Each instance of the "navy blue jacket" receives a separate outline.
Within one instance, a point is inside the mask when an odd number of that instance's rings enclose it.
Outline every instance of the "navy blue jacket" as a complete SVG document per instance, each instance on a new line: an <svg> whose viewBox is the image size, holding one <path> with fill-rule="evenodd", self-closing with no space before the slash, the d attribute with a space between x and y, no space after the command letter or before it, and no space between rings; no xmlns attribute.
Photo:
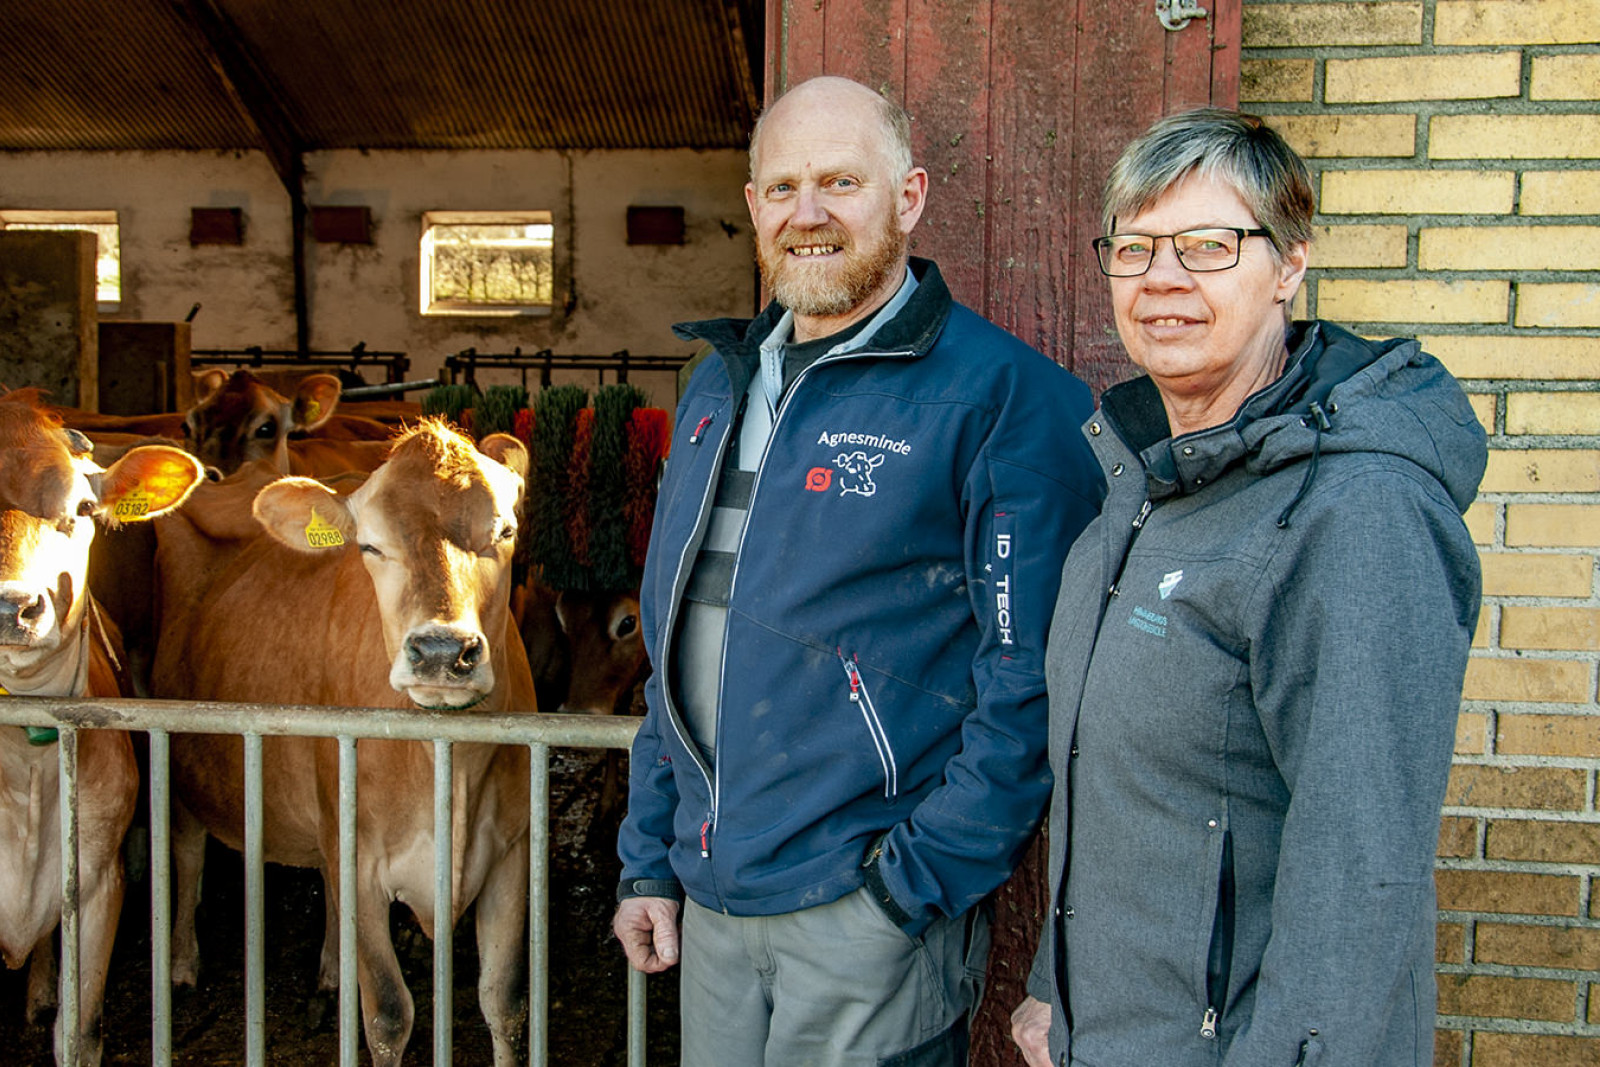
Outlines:
<svg viewBox="0 0 1600 1067"><path fill-rule="evenodd" d="M704 338L717 350L696 369L678 409L641 592L643 636L655 669L647 686L648 712L632 750L629 810L619 838L624 890L663 895L679 885L703 906L740 915L779 914L830 902L871 881L886 911L914 935L938 914L957 916L1005 880L1038 822L1050 791L1043 644L1066 550L1097 511L1104 484L1077 427L1093 408L1081 381L953 300L932 262L911 261L920 283L905 308L860 351L825 358L806 368L786 393L758 470L730 597L714 769L706 765L676 706L672 639L683 592L706 525L738 407L757 364L757 350L783 313L773 305L755 320L719 320L678 327L679 336ZM868 845L882 837L872 871L861 868Z"/></svg>

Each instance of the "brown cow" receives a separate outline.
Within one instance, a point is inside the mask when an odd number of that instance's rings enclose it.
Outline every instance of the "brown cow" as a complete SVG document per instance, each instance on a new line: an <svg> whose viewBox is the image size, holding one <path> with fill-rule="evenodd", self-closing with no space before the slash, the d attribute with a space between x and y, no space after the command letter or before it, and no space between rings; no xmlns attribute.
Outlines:
<svg viewBox="0 0 1600 1067"><path fill-rule="evenodd" d="M291 433L304 433L322 428L333 416L342 390L338 377L327 374L308 374L299 381L291 397L281 393L247 370L225 371L213 368L194 373L195 403L185 415L184 429L188 448L206 464L227 475L252 460L271 459L285 474L289 472L288 440Z"/></svg>
<svg viewBox="0 0 1600 1067"><path fill-rule="evenodd" d="M93 462L90 442L38 406L34 390L0 395L0 694L51 696L124 696L117 636L87 591L86 578L96 519L146 518L178 506L203 476L198 462L174 447L134 448L106 469ZM62 865L57 751L50 731L0 726L0 950L8 967L17 968L32 954L26 1011L30 1020L54 1001L56 981L51 934L60 921ZM131 740L122 732L88 728L78 735L80 924L79 1045L83 1063L100 1063L103 994L123 895L123 874L119 849L134 812L139 778ZM62 1051L62 1020L57 1017L55 1042L58 1060Z"/></svg>
<svg viewBox="0 0 1600 1067"><path fill-rule="evenodd" d="M338 378L328 374L299 375L284 386L293 400L277 391L271 383L242 370L229 374L215 369L195 372L196 403L184 416L105 417L59 408L67 419L100 427L84 431L95 441L97 458L118 455L131 445L148 442L151 438L105 427L115 425L130 430L161 429L176 418L183 446L203 461L214 478L227 477L248 464L264 462L278 473L318 477L374 469L387 455L387 441L368 440L370 426L387 438L390 429L368 419L347 419L334 411L341 393ZM153 531L141 526L112 531L96 554L90 577L91 587L123 629L136 688L142 696L150 693L150 667L161 622L155 606L152 564L156 544ZM310 432L318 436L290 438L295 432ZM360 424L360 433L349 433L351 424ZM248 519L248 500L240 514Z"/></svg>
<svg viewBox="0 0 1600 1067"><path fill-rule="evenodd" d="M527 451L512 437L494 434L477 449L441 423L429 421L397 439L389 460L348 495L302 477L279 480L258 494L253 513L271 535L251 542L216 576L187 626L169 632L157 655L157 687L193 698L428 709L456 713L536 710L532 679L508 609L511 559ZM423 743L366 740L359 743L357 856L358 974L367 1045L376 1065L399 1064L413 1024L413 1005L389 937L389 903L406 902L427 934L433 936L433 748ZM480 1003L492 1032L496 1065L510 1065L524 1012L519 990L527 887L528 765L524 747L455 745L453 901L457 918L476 900ZM264 850L267 860L322 869L330 921L320 976L325 989L337 982L337 743L332 739L265 738ZM173 736L174 785L181 805L209 831L234 848L242 847L242 743L234 737ZM204 833L182 825L173 833L177 879L173 951L175 980L194 980L196 950L193 916Z"/></svg>
<svg viewBox="0 0 1600 1067"><path fill-rule="evenodd" d="M555 600L555 615L568 644L571 667L566 693L558 709L564 713L591 714L628 713L634 688L650 670L639 626L639 603L636 593L589 593L562 591Z"/></svg>

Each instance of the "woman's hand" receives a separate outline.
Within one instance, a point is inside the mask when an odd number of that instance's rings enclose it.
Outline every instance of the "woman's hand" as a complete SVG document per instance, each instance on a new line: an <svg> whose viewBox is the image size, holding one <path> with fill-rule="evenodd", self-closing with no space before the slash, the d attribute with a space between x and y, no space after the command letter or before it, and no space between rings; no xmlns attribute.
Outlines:
<svg viewBox="0 0 1600 1067"><path fill-rule="evenodd" d="M1051 1012L1049 1005L1029 995L1012 1013L1012 1038L1022 1052L1027 1067L1050 1067L1048 1042Z"/></svg>

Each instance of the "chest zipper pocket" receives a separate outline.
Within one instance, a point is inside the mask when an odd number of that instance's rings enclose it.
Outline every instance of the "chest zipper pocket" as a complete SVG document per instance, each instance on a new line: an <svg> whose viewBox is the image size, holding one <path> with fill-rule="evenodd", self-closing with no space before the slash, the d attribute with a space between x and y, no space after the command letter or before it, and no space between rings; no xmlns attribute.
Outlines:
<svg viewBox="0 0 1600 1067"><path fill-rule="evenodd" d="M853 654L847 658L841 649L836 649L849 685L848 699L860 712L882 768L884 779L884 795L886 803L894 801L898 794L898 771L895 756L886 733L862 678L857 657Z"/></svg>

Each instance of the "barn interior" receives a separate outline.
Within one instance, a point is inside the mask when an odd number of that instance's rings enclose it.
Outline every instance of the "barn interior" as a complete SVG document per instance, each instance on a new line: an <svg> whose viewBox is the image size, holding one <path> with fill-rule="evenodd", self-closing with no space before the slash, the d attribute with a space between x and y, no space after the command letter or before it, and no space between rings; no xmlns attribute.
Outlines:
<svg viewBox="0 0 1600 1067"><path fill-rule="evenodd" d="M51 388L59 402L122 414L181 406L185 363L315 356L375 382L432 379L520 384L633 382L670 411L688 346L671 335L672 321L750 312L758 296L742 190L748 134L760 104L764 5L756 0L646 0L615 7L582 0L424 0L392 5L330 5L300 0L85 0L72 4L11 0L0 18L0 320L12 324L0 381ZM41 245L37 228L91 228L96 237Z"/></svg>
<svg viewBox="0 0 1600 1067"><path fill-rule="evenodd" d="M627 380L670 413L691 346L672 337L673 321L750 313L759 295L743 187L748 137L760 104L764 5L756 0L648 0L617 6L582 0L426 0L388 5L236 0L15 0L0 7L0 386L45 388L59 404L122 415L184 409L187 371L232 364L340 369L373 384L395 380L596 387ZM552 1039L555 1062L596 1062L621 1053L624 984L620 956L601 952L615 872L605 864L609 846L590 846L593 763L564 753L557 763L555 897L565 902L554 951L570 963L551 978L575 1025ZM305 1063L326 1056L336 1034L331 1012L305 988L322 916L314 873L273 869L274 976L269 1037L276 1054ZM148 890L129 892L106 1023L120 1037L107 1062L150 1062ZM219 1063L241 1046L242 962L225 957L211 968L199 995L178 998L172 1024L184 1054ZM230 946L243 944L240 861L214 844L204 923ZM20 973L6 973L0 1033L11 1063L51 1063L49 1021L22 1026ZM467 932L462 934L457 1048L469 1063L487 1056ZM427 1053L429 944L399 917L395 928L421 1000L418 1047ZM652 1041L672 1042L671 998L657 998ZM487 266L462 251L465 231L487 248Z"/></svg>

